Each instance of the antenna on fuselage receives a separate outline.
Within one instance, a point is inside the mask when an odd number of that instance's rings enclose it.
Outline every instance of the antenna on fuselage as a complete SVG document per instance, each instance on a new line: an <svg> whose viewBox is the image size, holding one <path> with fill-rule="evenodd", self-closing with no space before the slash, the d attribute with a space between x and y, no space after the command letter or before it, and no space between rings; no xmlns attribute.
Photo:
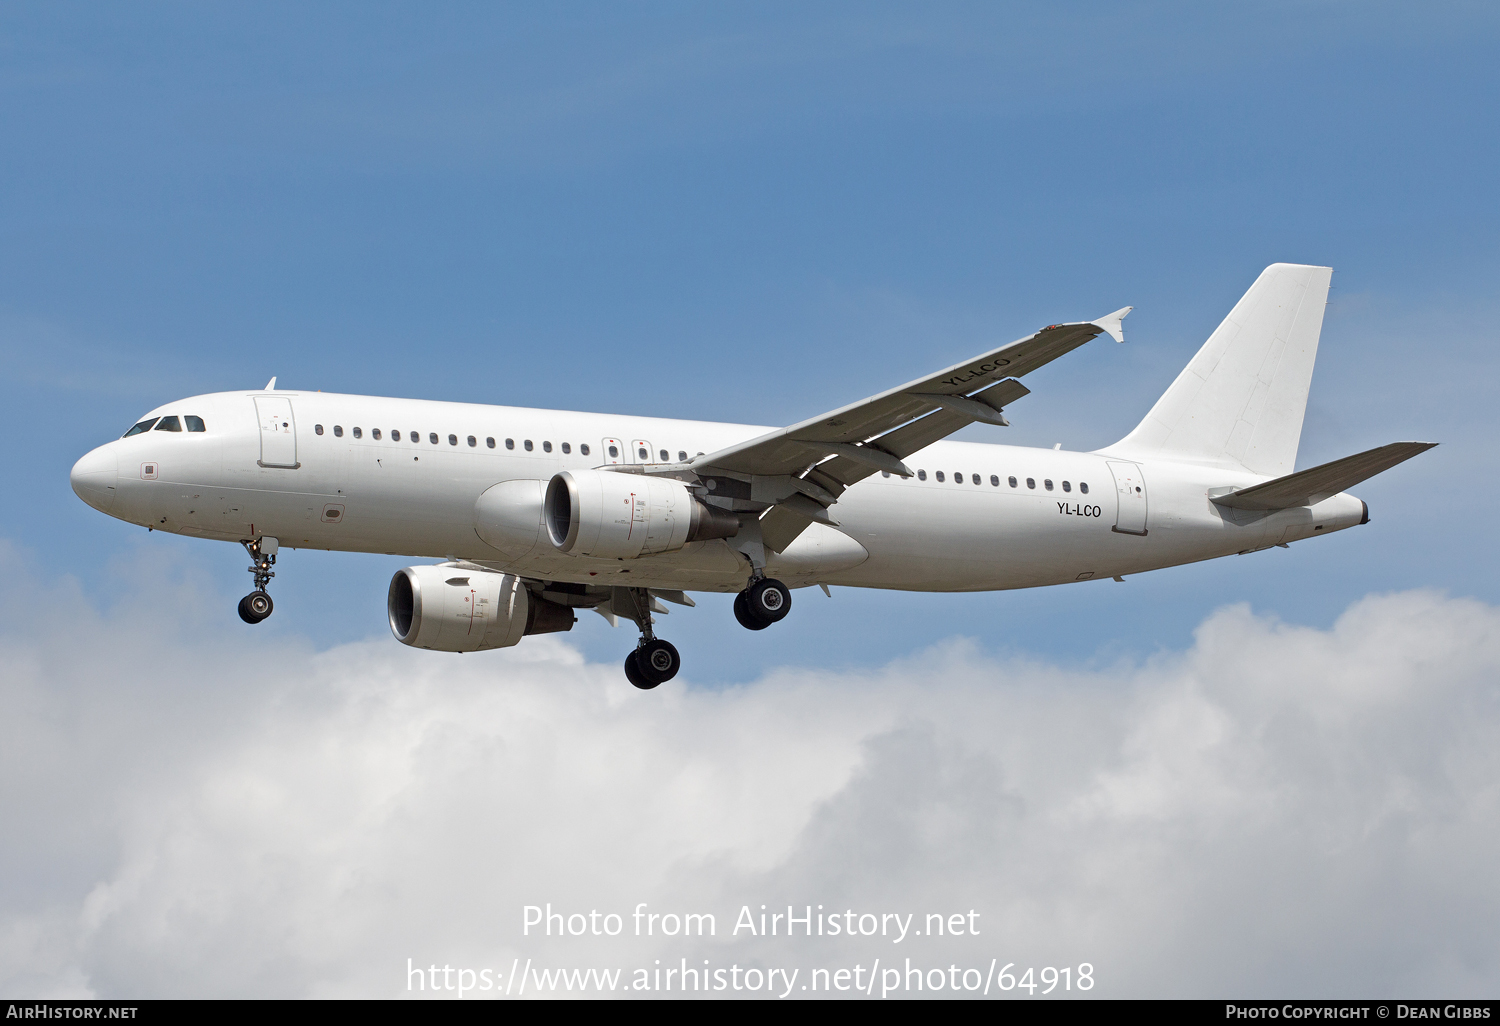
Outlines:
<svg viewBox="0 0 1500 1026"><path fill-rule="evenodd" d="M277 378L273 376L265 387L263 391L273 391L275 388Z"/></svg>

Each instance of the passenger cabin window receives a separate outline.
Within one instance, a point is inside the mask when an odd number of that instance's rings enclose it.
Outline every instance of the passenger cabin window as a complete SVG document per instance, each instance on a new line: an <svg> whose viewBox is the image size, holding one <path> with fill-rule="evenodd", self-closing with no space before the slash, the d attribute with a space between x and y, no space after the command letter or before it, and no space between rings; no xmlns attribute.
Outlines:
<svg viewBox="0 0 1500 1026"><path fill-rule="evenodd" d="M488 448L493 449L496 447L496 440L492 437L486 437L486 444Z"/></svg>
<svg viewBox="0 0 1500 1026"><path fill-rule="evenodd" d="M476 437L471 435L472 436L467 436L466 442L469 447L477 447L477 441ZM493 447L493 442L491 439L491 447Z"/></svg>
<svg viewBox="0 0 1500 1026"><path fill-rule="evenodd" d="M571 454L571 445L567 442L563 442L560 447L563 454Z"/></svg>
<svg viewBox="0 0 1500 1026"><path fill-rule="evenodd" d="M678 451L678 462L687 462L687 455L686 451Z"/></svg>
<svg viewBox="0 0 1500 1026"><path fill-rule="evenodd" d="M526 451L533 451L534 446L532 440L526 439L523 444Z"/></svg>
<svg viewBox="0 0 1500 1026"><path fill-rule="evenodd" d="M357 426L352 429L353 438L358 439L362 438L362 431L360 427Z"/></svg>
<svg viewBox="0 0 1500 1026"><path fill-rule="evenodd" d="M191 415L184 415L184 421L188 432L206 432L206 427L204 421L199 417Z"/></svg>
<svg viewBox="0 0 1500 1026"><path fill-rule="evenodd" d="M661 449L659 452L659 457L661 462L670 462L669 451L665 449Z"/></svg>
<svg viewBox="0 0 1500 1026"><path fill-rule="evenodd" d="M1089 492L1089 488L1087 484L1088 483L1080 482L1079 487L1081 493L1087 495Z"/></svg>
<svg viewBox="0 0 1500 1026"><path fill-rule="evenodd" d="M590 455L590 446L587 444L580 444L579 450L581 455L586 456Z"/></svg>
<svg viewBox="0 0 1500 1026"><path fill-rule="evenodd" d="M886 471L881 471L882 477L887 479L891 476L890 472Z"/></svg>
<svg viewBox="0 0 1500 1026"><path fill-rule="evenodd" d="M393 442L401 442L403 437L402 433L399 429L391 430L390 437Z"/></svg>
<svg viewBox="0 0 1500 1026"><path fill-rule="evenodd" d="M439 437L437 433L431 432L429 435L429 442L434 445L439 444ZM416 441L415 437L413 440Z"/></svg>
<svg viewBox="0 0 1500 1026"><path fill-rule="evenodd" d="M1049 491L1053 490L1054 485L1052 479L1044 479L1044 485L1045 489Z"/></svg>
<svg viewBox="0 0 1500 1026"><path fill-rule="evenodd" d="M1065 479L1062 483L1062 490L1066 493L1071 492L1072 488L1071 483Z"/></svg>
<svg viewBox="0 0 1500 1026"><path fill-rule="evenodd" d="M420 433L416 431L411 431L409 434L409 438L412 443L420 443Z"/></svg>
<svg viewBox="0 0 1500 1026"><path fill-rule="evenodd" d="M1019 485L1016 477L1012 476L1008 477L1008 487L1015 488Z"/></svg>
<svg viewBox="0 0 1500 1026"><path fill-rule="evenodd" d="M1026 484L1029 489L1035 489L1036 485L1035 480L1036 479L1028 477L1026 480Z"/></svg>
<svg viewBox="0 0 1500 1026"><path fill-rule="evenodd" d="M456 446L458 443L458 437L454 434L448 434L448 441L451 446Z"/></svg>
<svg viewBox="0 0 1500 1026"><path fill-rule="evenodd" d="M972 474L972 484L976 485L976 486L981 484L981 477L977 474Z"/></svg>
<svg viewBox="0 0 1500 1026"><path fill-rule="evenodd" d="M505 448L508 450L513 450L515 447L514 439L508 437L505 441Z"/></svg>
<svg viewBox="0 0 1500 1026"><path fill-rule="evenodd" d="M990 482L993 487L998 487L1000 482L998 475L990 475Z"/></svg>
<svg viewBox="0 0 1500 1026"><path fill-rule="evenodd" d="M372 440L381 440L382 436L381 429L377 428L372 429Z"/></svg>
<svg viewBox="0 0 1500 1026"><path fill-rule="evenodd" d="M618 458L619 455L618 447L612 444L608 448L608 453L611 458Z"/></svg>
<svg viewBox="0 0 1500 1026"><path fill-rule="evenodd" d="M156 423L157 418L153 418L135 424L123 437L130 437L150 430L152 426Z"/></svg>
<svg viewBox="0 0 1500 1026"><path fill-rule="evenodd" d="M542 446L544 452L549 453L552 451L552 443L549 441L543 441Z"/></svg>
<svg viewBox="0 0 1500 1026"><path fill-rule="evenodd" d="M315 424L314 428L315 432L315 435L322 436L324 433L324 428L322 424Z"/></svg>
<svg viewBox="0 0 1500 1026"><path fill-rule="evenodd" d="M182 430L179 416L168 416L161 419L154 430L160 431L179 432Z"/></svg>
<svg viewBox="0 0 1500 1026"><path fill-rule="evenodd" d="M945 474L941 471L935 472L935 477L936 481L941 482L945 482Z"/></svg>
<svg viewBox="0 0 1500 1026"><path fill-rule="evenodd" d="M649 454L647 449L643 447L638 447L638 458L644 461L649 459Z"/></svg>
<svg viewBox="0 0 1500 1026"><path fill-rule="evenodd" d="M343 428L339 425L335 425L333 429L333 433L335 437L343 437Z"/></svg>
<svg viewBox="0 0 1500 1026"><path fill-rule="evenodd" d="M917 477L919 481L924 481L928 478L925 469L919 469L917 473Z"/></svg>

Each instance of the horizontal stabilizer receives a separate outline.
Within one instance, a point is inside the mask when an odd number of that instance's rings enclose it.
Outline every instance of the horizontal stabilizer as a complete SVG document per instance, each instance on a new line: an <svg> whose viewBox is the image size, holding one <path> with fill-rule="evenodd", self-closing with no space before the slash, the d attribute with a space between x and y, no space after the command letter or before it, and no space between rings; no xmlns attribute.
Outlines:
<svg viewBox="0 0 1500 1026"><path fill-rule="evenodd" d="M1221 506L1254 510L1273 510L1313 505L1434 447L1437 443L1415 442L1397 442L1243 489L1210 490L1209 498Z"/></svg>

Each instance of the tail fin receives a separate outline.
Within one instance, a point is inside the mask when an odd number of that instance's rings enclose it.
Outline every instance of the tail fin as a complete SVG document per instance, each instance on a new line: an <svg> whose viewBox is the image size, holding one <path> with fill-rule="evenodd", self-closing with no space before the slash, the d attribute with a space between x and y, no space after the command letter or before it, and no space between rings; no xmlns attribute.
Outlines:
<svg viewBox="0 0 1500 1026"><path fill-rule="evenodd" d="M1142 421L1128 436L1105 451L1113 454L1184 461L1238 469L1269 476L1287 475L1294 469L1332 268L1276 263L1264 271Z"/></svg>

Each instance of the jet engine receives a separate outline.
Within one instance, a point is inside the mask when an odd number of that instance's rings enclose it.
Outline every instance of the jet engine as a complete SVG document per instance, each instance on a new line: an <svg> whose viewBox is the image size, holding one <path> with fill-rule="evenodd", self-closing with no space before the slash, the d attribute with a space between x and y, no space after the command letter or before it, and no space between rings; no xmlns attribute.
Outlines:
<svg viewBox="0 0 1500 1026"><path fill-rule="evenodd" d="M405 567L393 576L388 593L388 618L396 639L410 646L439 651L464 652L510 647L526 635L570 630L576 620L570 608L533 597L519 579L513 575L463 569L449 565Z"/></svg>
<svg viewBox="0 0 1500 1026"><path fill-rule="evenodd" d="M567 554L605 558L629 558L679 550L692 541L732 537L739 531L738 517L729 512L711 507L698 500L684 484L670 478L594 470L561 472L550 479L545 500L545 525L553 546Z"/></svg>

